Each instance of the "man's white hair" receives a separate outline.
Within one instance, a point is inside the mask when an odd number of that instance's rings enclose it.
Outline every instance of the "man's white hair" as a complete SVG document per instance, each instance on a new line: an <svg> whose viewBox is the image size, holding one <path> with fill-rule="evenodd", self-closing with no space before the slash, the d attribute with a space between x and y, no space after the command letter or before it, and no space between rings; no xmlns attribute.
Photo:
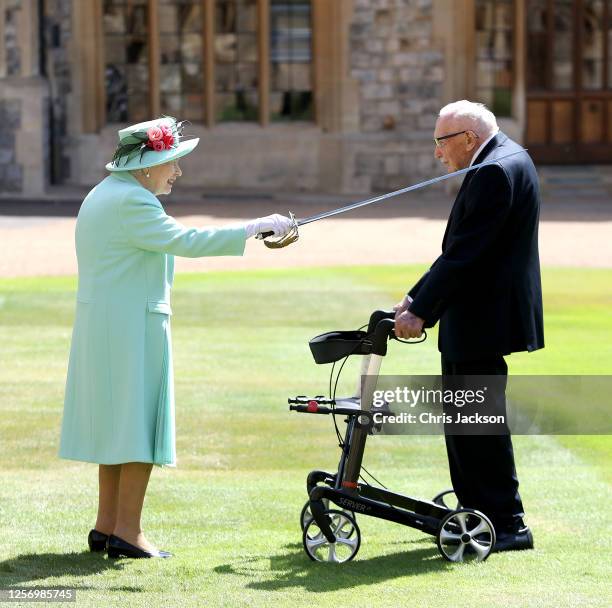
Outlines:
<svg viewBox="0 0 612 608"><path fill-rule="evenodd" d="M472 130L480 137L485 139L499 130L495 116L484 104L480 103L471 102L467 100L461 100L448 104L440 110L439 117L452 118L467 121L472 125Z"/></svg>

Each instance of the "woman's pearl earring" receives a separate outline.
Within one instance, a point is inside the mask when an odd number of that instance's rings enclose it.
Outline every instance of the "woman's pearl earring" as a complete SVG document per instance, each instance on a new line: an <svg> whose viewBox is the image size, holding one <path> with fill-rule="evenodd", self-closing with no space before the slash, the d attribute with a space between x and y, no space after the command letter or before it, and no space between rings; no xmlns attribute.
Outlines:
<svg viewBox="0 0 612 608"><path fill-rule="evenodd" d="M146 173L145 171L145 176L148 178L150 178L150 173L148 170Z"/></svg>

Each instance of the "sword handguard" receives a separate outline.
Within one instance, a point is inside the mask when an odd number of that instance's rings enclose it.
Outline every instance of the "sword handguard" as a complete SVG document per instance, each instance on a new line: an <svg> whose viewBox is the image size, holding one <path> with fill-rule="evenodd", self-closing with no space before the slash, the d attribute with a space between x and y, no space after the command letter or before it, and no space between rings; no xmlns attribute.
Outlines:
<svg viewBox="0 0 612 608"><path fill-rule="evenodd" d="M257 234L256 238L262 240L263 240L265 246L272 249L283 248L295 242L299 239L299 235L298 224L294 214L289 211L289 217L292 221L292 226L289 232L285 235L276 240L265 240L274 235L274 232L270 231L265 231L267 232Z"/></svg>

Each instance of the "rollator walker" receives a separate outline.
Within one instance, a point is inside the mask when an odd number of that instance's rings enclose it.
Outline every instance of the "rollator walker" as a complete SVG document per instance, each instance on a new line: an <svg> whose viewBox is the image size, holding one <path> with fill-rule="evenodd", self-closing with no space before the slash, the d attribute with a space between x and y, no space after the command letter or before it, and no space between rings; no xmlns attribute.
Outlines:
<svg viewBox="0 0 612 608"><path fill-rule="evenodd" d="M341 453L336 474L314 469L307 477L307 499L300 516L304 548L309 558L315 561L345 562L353 559L360 549L361 534L356 515L380 518L417 529L436 537L438 550L445 559L454 562L485 560L493 549L496 539L494 527L488 517L479 511L462 507L457 503L453 509L448 502L455 502L452 490L442 491L431 500L423 500L392 492L385 488L371 485L361 477L362 464L367 438L381 429L380 419L392 414L387 406L375 407L373 396L383 359L386 355L388 339L397 339L394 332L394 312L378 311L371 315L366 331L332 331L313 338L309 343L314 360L317 364L334 363L358 355L363 356L355 397L336 399L331 387L332 370L329 398L300 396L288 400L290 410L309 414L332 415L340 443ZM346 429L343 440L335 421L335 415L345 416Z"/></svg>

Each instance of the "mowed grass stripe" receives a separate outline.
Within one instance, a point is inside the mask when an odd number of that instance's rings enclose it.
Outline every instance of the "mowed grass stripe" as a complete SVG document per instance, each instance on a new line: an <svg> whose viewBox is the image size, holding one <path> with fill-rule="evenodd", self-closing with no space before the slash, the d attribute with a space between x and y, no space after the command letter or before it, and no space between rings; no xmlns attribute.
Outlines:
<svg viewBox="0 0 612 608"><path fill-rule="evenodd" d="M311 469L335 470L338 451L330 419L288 412L287 395L326 392L329 367L314 365L307 346L308 339L329 329L354 328L365 322L371 310L392 305L421 273L423 267L382 267L222 273L177 276L173 299L174 366L176 379L178 468L154 470L145 510L144 529L157 544L176 553L176 557L163 563L153 560L112 562L86 552L86 535L96 516L96 466L59 460L56 455L76 284L74 278L0 279L0 488L0 588L23 585L78 587L79 605L194 606L329 606L350 603L355 606L602 606L610 593L610 437L514 437L522 495L537 544L534 552L493 555L484 565L450 565L441 559L431 537L391 523L361 516L362 547L354 563L337 565L311 563L303 552L297 519L305 498L305 477ZM612 270L544 269L547 349L509 357L511 373L608 373L610 369ZM427 499L449 484L443 437L374 437L368 445L365 466L391 489ZM415 347L391 344L383 373L437 373L439 366L435 329L426 343ZM358 363L347 364L338 392L352 392Z"/></svg>

